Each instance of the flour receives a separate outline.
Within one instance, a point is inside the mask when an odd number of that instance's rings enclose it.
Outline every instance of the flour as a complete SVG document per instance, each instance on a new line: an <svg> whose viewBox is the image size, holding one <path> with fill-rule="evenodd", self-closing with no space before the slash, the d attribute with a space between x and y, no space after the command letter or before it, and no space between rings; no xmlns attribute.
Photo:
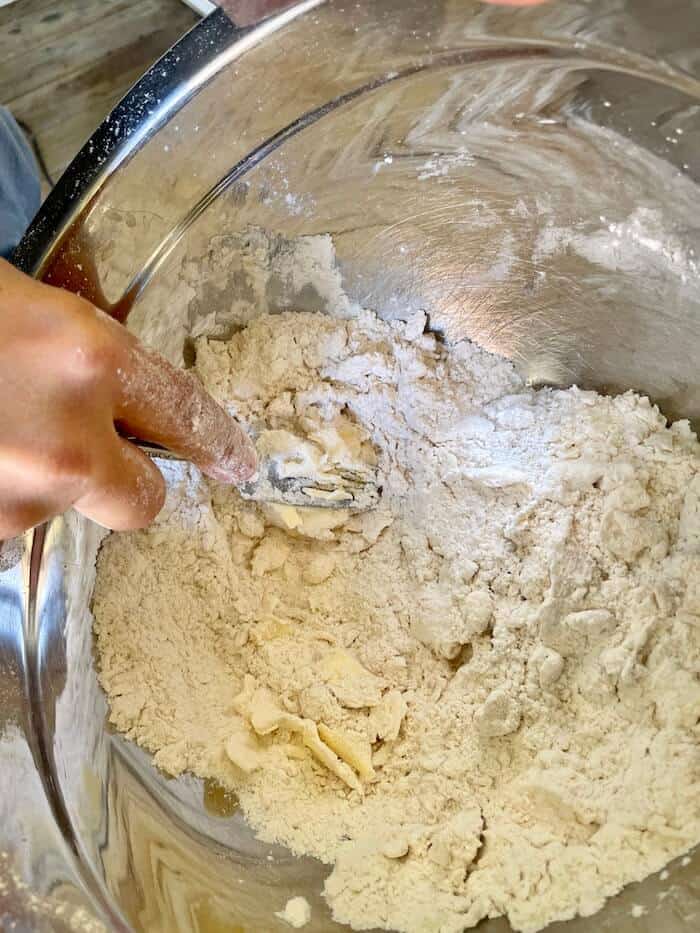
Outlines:
<svg viewBox="0 0 700 933"><path fill-rule="evenodd" d="M106 927L85 908L71 903L70 888L62 892L59 884L58 890L46 895L41 894L22 880L9 853L0 851L0 928L4 931L18 933L29 930L33 933L107 933Z"/></svg>
<svg viewBox="0 0 700 933"><path fill-rule="evenodd" d="M307 900L304 897L299 896L289 899L284 910L274 914L294 928L299 929L306 925L311 920L311 909Z"/></svg>
<svg viewBox="0 0 700 933"><path fill-rule="evenodd" d="M638 207L624 221L614 222L600 215L600 229L593 233L583 234L570 227L544 226L538 236L533 254L534 261L538 263L550 256L571 249L595 265L613 271L625 271L635 274L643 274L650 277L670 272L684 283L698 280L698 264L692 248L686 246L676 234L665 228L661 210Z"/></svg>
<svg viewBox="0 0 700 933"><path fill-rule="evenodd" d="M198 339L196 368L209 389L245 423L299 435L339 466L376 462L384 487L380 509L359 516L325 511L300 518L241 500L233 489L208 483L193 467L167 464L167 503L152 529L107 539L100 557L93 605L102 683L109 697L113 725L154 754L156 764L174 775L188 770L234 789L259 836L333 865L324 892L336 919L355 927L457 933L486 917L506 916L516 930L534 931L553 921L594 913L625 884L642 879L700 841L700 478L697 440L684 421L669 427L650 402L631 393L611 399L575 389L534 391L526 386L510 364L466 342L448 348L424 331L424 315L389 324L362 310L341 321L319 313L262 315L226 341Z"/></svg>

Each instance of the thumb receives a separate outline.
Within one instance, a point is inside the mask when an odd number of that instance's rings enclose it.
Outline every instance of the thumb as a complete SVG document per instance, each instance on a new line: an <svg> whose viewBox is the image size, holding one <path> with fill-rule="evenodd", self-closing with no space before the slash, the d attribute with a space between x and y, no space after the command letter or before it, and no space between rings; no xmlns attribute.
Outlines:
<svg viewBox="0 0 700 933"><path fill-rule="evenodd" d="M99 447L99 459L95 464L90 476L88 488L74 504L76 510L104 527L118 531L137 529L150 524L161 509L165 498L165 482L159 470L147 455L115 433Z"/></svg>

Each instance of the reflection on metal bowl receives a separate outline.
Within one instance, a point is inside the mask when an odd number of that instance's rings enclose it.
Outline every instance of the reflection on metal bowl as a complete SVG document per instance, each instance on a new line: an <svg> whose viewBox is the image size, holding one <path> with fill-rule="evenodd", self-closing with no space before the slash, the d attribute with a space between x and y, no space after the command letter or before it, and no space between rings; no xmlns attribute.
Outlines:
<svg viewBox="0 0 700 933"><path fill-rule="evenodd" d="M246 285L235 257L250 230L262 230L282 240L331 233L345 293L387 319L423 308L448 341L467 337L513 359L533 383L581 384L613 392L633 387L649 394L669 416L699 419L700 250L700 83L692 29L698 23L699 4L567 2L514 11L460 0L343 3L308 0L251 29L237 30L220 11L203 22L145 76L78 155L17 252L17 261L30 271L93 298L175 360L184 361L189 336L231 329L231 296ZM325 867L256 841L230 798L190 777L171 780L151 766L148 756L109 730L92 654L89 603L99 531L69 516L35 532L27 565L0 577L1 773L3 846L44 906L31 928L41 929L57 903L83 907L111 929L153 931L283 930L274 914L293 895L304 894L313 905L309 931L338 930L320 896ZM597 917L570 922L570 931L639 930L679 933L697 928L700 904L696 859L620 894ZM324 309L329 297L282 281L265 296L270 308ZM630 918L632 904L647 908L643 921ZM502 920L483 929L506 930Z"/></svg>

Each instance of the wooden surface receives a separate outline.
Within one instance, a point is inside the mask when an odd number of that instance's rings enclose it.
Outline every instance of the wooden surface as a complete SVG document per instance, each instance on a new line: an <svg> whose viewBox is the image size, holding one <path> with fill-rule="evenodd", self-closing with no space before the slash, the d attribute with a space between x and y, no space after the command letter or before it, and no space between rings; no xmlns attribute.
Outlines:
<svg viewBox="0 0 700 933"><path fill-rule="evenodd" d="M7 7L0 7L0 102L31 128L42 150L50 173L56 179L112 107L153 62L197 22L198 16L179 0L19 0Z"/></svg>

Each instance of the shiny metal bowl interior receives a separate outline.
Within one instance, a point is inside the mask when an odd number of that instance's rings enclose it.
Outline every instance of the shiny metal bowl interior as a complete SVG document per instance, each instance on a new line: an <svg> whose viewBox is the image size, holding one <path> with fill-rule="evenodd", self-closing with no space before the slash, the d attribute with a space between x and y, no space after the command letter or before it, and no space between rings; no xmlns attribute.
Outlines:
<svg viewBox="0 0 700 933"><path fill-rule="evenodd" d="M649 393L668 415L700 419L700 274L700 62L692 29L700 20L699 3L561 3L516 12L461 0L366 0L351 3L306 1L252 30L235 30L220 12L203 23L155 67L80 154L19 250L18 260L43 278L89 295L183 365L193 333L224 335L245 321L251 286L237 257L252 231L271 236L278 250L306 235L331 234L343 290L351 299L389 319L423 308L446 340L472 339L515 361L533 384L581 384L612 392L633 388ZM338 930L320 896L325 867L257 841L228 796L189 776L173 780L153 769L148 756L110 731L92 654L89 603L98 530L69 517L36 534L26 566L0 579L5 720L15 719L0 742L3 831L20 873L38 892L85 904L112 929L147 931L264 931L288 928L273 916L291 895L304 894L314 907L309 932ZM594 918L571 921L566 930L688 933L700 924L700 853L694 859L621 894ZM264 297L270 309L325 310L330 297L280 272ZM641 920L630 918L633 903L647 908ZM484 930L507 930L505 921L490 921Z"/></svg>

